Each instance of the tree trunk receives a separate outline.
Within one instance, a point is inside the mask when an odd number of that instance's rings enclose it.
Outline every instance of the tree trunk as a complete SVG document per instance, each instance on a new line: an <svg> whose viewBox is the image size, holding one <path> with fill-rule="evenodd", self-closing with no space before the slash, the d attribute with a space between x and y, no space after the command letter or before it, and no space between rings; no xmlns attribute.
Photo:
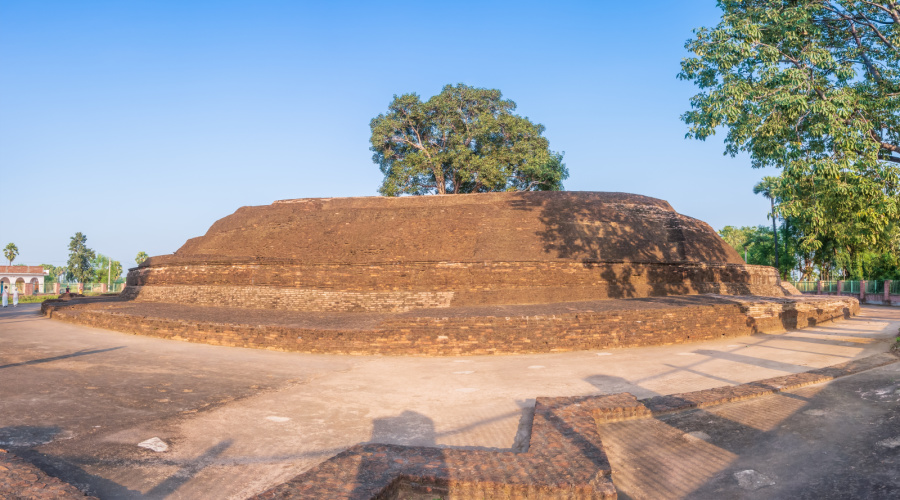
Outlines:
<svg viewBox="0 0 900 500"><path fill-rule="evenodd" d="M775 267L778 273L779 277L781 276L779 265L779 251L778 238L776 226L776 216L774 202L774 198L770 198L772 212L773 228L774 241L775 257Z"/></svg>
<svg viewBox="0 0 900 500"><path fill-rule="evenodd" d="M443 175L438 175L438 171L435 171L435 184L438 195L442 195L446 194L446 184Z"/></svg>

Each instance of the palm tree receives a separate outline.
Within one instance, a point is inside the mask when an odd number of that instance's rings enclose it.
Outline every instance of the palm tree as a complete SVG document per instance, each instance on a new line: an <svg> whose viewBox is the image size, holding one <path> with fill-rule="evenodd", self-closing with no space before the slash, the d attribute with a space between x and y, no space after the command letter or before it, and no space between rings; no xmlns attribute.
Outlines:
<svg viewBox="0 0 900 500"><path fill-rule="evenodd" d="M4 249L4 255L8 260L9 265L11 266L11 264L19 254L19 251L17 247L14 243L10 242Z"/></svg>
<svg viewBox="0 0 900 500"><path fill-rule="evenodd" d="M771 203L771 213L773 228L775 255L775 267L780 276L779 259L779 253L778 236L776 226L775 197L774 192L778 183L778 178L769 176L767 176L754 186L753 190L754 194L763 194L763 196L769 199Z"/></svg>

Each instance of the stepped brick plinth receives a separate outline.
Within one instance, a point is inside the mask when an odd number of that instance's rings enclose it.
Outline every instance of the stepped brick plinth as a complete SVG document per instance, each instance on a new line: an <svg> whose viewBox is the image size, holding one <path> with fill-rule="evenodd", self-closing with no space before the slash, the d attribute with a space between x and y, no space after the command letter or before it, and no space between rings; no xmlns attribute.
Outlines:
<svg viewBox="0 0 900 500"><path fill-rule="evenodd" d="M389 312L476 305L537 304L593 300L703 294L783 296L790 293L771 267L749 265L704 222L678 214L666 201L632 194L584 192L528 192L391 198L381 197L283 200L267 206L244 207L215 223L204 236L189 240L175 254L153 257L129 271L125 296L140 301L298 311Z"/></svg>

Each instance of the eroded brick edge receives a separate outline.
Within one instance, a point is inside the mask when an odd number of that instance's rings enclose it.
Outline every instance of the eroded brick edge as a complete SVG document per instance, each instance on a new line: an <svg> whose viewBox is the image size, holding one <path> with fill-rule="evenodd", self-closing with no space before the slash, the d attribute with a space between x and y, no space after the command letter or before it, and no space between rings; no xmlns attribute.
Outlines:
<svg viewBox="0 0 900 500"><path fill-rule="evenodd" d="M47 474L37 467L8 451L0 449L0 498L18 498L36 500L97 500L95 496L88 496L73 486Z"/></svg>
<svg viewBox="0 0 900 500"><path fill-rule="evenodd" d="M367 355L410 355L431 356L542 353L676 344L749 335L756 333L773 333L846 318L859 313L859 302L849 297L832 298L739 296L711 296L692 296L691 303L662 308L626 307L643 299L622 299L623 307L604 311L584 310L570 313L508 316L479 315L451 317L386 314L376 327L358 329L346 327L326 329L278 324L263 325L222 323L157 315L127 314L115 311L115 300L104 302L85 299L69 302L47 301L42 304L42 313L54 319L96 327L168 339L231 346L311 353Z"/></svg>

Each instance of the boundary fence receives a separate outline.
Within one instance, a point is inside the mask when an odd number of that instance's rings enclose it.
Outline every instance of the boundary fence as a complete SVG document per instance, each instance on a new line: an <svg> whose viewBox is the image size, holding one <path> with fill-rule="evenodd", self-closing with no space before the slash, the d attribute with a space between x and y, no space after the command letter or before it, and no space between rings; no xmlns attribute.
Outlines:
<svg viewBox="0 0 900 500"><path fill-rule="evenodd" d="M73 282L67 282L59 283L59 292L56 292L56 286L57 282L46 281L43 286L37 285L32 293L37 294L53 294L65 292L67 286L73 294L79 291L79 283ZM82 293L120 293L124 288L126 282L122 281L117 283L115 282L107 286L107 283L83 283Z"/></svg>
<svg viewBox="0 0 900 500"><path fill-rule="evenodd" d="M889 304L900 305L900 280L844 280L832 281L818 280L816 281L800 281L792 282L799 291L805 294L828 295L840 295L853 296L859 298L860 302Z"/></svg>

